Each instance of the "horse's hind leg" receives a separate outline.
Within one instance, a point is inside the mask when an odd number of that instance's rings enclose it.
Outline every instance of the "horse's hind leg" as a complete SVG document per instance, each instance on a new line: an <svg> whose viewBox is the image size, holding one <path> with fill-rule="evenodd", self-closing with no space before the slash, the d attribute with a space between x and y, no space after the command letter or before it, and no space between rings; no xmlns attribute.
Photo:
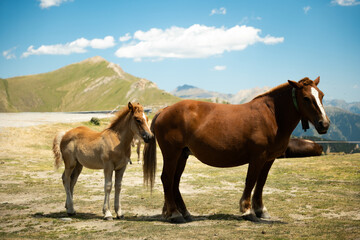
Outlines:
<svg viewBox="0 0 360 240"><path fill-rule="evenodd" d="M70 216L75 215L76 213L73 206L73 197L71 189L71 175L74 168L74 166L71 167L65 166L65 168L64 172L62 176L64 188L65 188L66 196L66 202L65 207L67 210L67 214Z"/></svg>
<svg viewBox="0 0 360 240"><path fill-rule="evenodd" d="M175 174L177 169L177 162L181 153L181 151L174 149L170 147L165 147L167 148L162 148L163 156L163 161L164 163L161 178L163 185L165 198L165 202L163 212L164 217L168 219L174 223L182 223L186 222L182 214L178 211L177 206L175 202L174 187Z"/></svg>
<svg viewBox="0 0 360 240"><path fill-rule="evenodd" d="M268 213L266 208L263 203L262 198L263 188L265 184L268 174L269 171L274 161L273 159L272 161L266 162L262 170L261 171L257 181L256 185L252 199L252 207L257 217L267 219L271 217Z"/></svg>
<svg viewBox="0 0 360 240"><path fill-rule="evenodd" d="M119 219L123 217L121 209L120 197L122 180L124 173L126 169L126 164L125 167L121 168L120 170L116 170L115 173L115 195L114 206L117 217L117 219Z"/></svg>
<svg viewBox="0 0 360 240"><path fill-rule="evenodd" d="M178 161L174 179L174 184L173 188L175 199L176 204L178 209L181 213L187 222L193 221L191 215L188 211L182 197L179 189L180 179L183 172L185 168L186 164L189 154L189 150L186 148L184 148L180 157Z"/></svg>
<svg viewBox="0 0 360 240"><path fill-rule="evenodd" d="M74 187L83 168L83 164L82 166L79 162L77 162L75 167L71 175L71 185L70 183L71 193L73 197L73 195Z"/></svg>

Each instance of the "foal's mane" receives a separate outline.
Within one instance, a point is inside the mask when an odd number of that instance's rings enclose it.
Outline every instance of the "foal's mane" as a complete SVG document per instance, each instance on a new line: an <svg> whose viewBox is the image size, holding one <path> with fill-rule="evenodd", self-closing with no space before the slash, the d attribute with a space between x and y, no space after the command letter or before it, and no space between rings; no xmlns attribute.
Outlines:
<svg viewBox="0 0 360 240"><path fill-rule="evenodd" d="M123 108L115 114L115 117L111 122L108 128L109 129L115 129L118 124L125 118L130 111L128 107L127 106Z"/></svg>
<svg viewBox="0 0 360 240"><path fill-rule="evenodd" d="M114 130L116 129L118 124L122 122L131 111L128 106L126 106L120 110L115 114L115 118L112 120L108 128L108 129L112 129ZM143 107L140 104L136 103L132 103L133 109L132 111L135 113L136 112L143 111Z"/></svg>

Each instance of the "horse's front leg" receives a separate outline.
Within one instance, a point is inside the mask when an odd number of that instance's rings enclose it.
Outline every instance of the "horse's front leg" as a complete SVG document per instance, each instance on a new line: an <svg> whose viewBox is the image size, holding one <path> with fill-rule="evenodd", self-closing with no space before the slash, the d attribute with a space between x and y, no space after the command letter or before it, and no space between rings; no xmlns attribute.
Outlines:
<svg viewBox="0 0 360 240"><path fill-rule="evenodd" d="M104 189L105 195L103 208L104 220L113 220L112 215L110 211L110 195L112 187L112 181L113 167L111 166L107 166L111 164L109 164L104 167L104 174L105 180Z"/></svg>
<svg viewBox="0 0 360 240"><path fill-rule="evenodd" d="M263 164L255 163L257 162L251 162L253 163L249 163L249 165L246 179L244 191L239 203L240 205L240 211L244 214L242 214L244 218L253 221L258 221L254 212L251 207L251 193L254 187L259 175L260 171L262 168Z"/></svg>
<svg viewBox="0 0 360 240"><path fill-rule="evenodd" d="M114 206L117 217L117 219L119 219L123 217L121 209L120 197L122 180L127 165L124 166L124 167L119 170L116 170L115 173L115 195Z"/></svg>
<svg viewBox="0 0 360 240"><path fill-rule="evenodd" d="M269 215L267 210L263 203L262 196L263 192L263 188L266 182L267 177L270 169L274 161L273 159L272 161L265 162L265 164L259 175L254 192L252 199L252 207L257 217L266 219L270 218L270 215Z"/></svg>

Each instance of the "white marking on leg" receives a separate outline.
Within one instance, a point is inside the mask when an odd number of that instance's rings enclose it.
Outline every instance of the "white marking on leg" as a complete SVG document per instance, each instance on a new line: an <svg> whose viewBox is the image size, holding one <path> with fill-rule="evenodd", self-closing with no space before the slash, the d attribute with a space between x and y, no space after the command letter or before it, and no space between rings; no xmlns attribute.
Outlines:
<svg viewBox="0 0 360 240"><path fill-rule="evenodd" d="M327 119L327 117L323 106L320 100L319 96L319 92L313 87L311 87L311 92L314 97L319 108L322 114L323 119Z"/></svg>

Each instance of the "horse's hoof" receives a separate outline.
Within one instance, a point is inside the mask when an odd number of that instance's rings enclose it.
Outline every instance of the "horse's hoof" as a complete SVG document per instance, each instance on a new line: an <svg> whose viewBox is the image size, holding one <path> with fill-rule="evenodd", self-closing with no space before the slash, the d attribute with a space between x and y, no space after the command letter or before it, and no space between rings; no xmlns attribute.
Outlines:
<svg viewBox="0 0 360 240"><path fill-rule="evenodd" d="M124 219L124 215L120 215L119 217L119 215L115 218L120 219Z"/></svg>
<svg viewBox="0 0 360 240"><path fill-rule="evenodd" d="M186 223L186 221L184 217L182 216L176 216L178 217L174 217L169 219L171 223L179 224L184 223Z"/></svg>
<svg viewBox="0 0 360 240"><path fill-rule="evenodd" d="M108 217L104 217L104 220L107 221L112 221L113 219L113 217L109 216Z"/></svg>
<svg viewBox="0 0 360 240"><path fill-rule="evenodd" d="M242 217L245 221L246 220L254 222L260 222L260 220L255 214L249 213L251 214L243 214Z"/></svg>
<svg viewBox="0 0 360 240"><path fill-rule="evenodd" d="M270 219L270 216L266 208L267 207L262 207L264 208L261 208L257 210L253 210L253 211L256 215L256 217L263 219Z"/></svg>
<svg viewBox="0 0 360 240"><path fill-rule="evenodd" d="M77 215L76 214L76 212L71 212L73 213L67 212L67 214L69 217Z"/></svg>
<svg viewBox="0 0 360 240"><path fill-rule="evenodd" d="M269 214L270 213L264 212L260 212L262 213L256 213L256 217L263 219L270 219L271 218Z"/></svg>
<svg viewBox="0 0 360 240"><path fill-rule="evenodd" d="M193 220L192 216L190 215L186 215L188 216L184 216L184 218L186 221L187 222L192 222Z"/></svg>

